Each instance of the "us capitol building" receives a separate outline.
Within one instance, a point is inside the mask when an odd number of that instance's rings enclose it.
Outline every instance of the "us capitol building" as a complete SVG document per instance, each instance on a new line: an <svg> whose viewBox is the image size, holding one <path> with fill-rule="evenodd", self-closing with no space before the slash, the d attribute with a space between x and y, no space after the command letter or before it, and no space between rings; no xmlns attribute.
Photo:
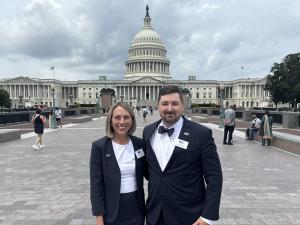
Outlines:
<svg viewBox="0 0 300 225"><path fill-rule="evenodd" d="M61 81L56 79L35 79L27 77L18 77L10 79L0 79L0 89L7 90L12 101L12 107L16 107L22 102L25 106L42 105L53 106L53 93L55 100L55 106L64 107L77 103L82 104L97 104L100 91L105 88L112 88L115 92L115 96L114 101L124 101L134 106L141 105L157 105L158 93L159 89L165 85L177 85L190 91L190 96L191 103L212 103L219 104L220 100L220 93L223 93L224 103L227 107L232 104L245 108L254 107L266 107L270 102L269 94L264 89L266 79L241 79L230 81L202 80L197 80L195 76L188 76L188 80L173 80L169 72L170 62L167 56L167 50L161 39L159 34L154 30L151 24L151 19L147 5L143 29L134 36L133 40L128 52L128 59L125 61L126 69L125 75L123 80L107 80L105 76L100 76L98 80Z"/></svg>

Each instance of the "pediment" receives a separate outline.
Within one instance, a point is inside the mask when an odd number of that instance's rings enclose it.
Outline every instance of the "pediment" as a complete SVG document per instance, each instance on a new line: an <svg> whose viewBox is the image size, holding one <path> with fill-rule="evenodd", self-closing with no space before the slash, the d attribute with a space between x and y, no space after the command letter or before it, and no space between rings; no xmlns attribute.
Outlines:
<svg viewBox="0 0 300 225"><path fill-rule="evenodd" d="M26 84L31 83L29 84L35 83L39 83L35 80L27 77L15 77L17 78L8 79L3 82L6 83L17 83Z"/></svg>
<svg viewBox="0 0 300 225"><path fill-rule="evenodd" d="M150 77L144 77L142 78L141 78L137 80L136 80L132 83L145 83L150 84L148 83L155 84L160 84L161 82L160 80Z"/></svg>

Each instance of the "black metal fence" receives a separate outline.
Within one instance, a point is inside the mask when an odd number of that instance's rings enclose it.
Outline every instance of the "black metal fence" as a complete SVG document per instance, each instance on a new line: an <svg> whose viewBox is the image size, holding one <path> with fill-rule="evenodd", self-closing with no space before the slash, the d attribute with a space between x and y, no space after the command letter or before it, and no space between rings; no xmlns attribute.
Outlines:
<svg viewBox="0 0 300 225"><path fill-rule="evenodd" d="M3 114L0 114L0 124L4 124L15 123L27 121L27 123L30 119L29 118L29 113L7 113Z"/></svg>
<svg viewBox="0 0 300 225"><path fill-rule="evenodd" d="M80 110L80 113L83 114L88 114L88 110L84 109L85 110Z"/></svg>
<svg viewBox="0 0 300 225"><path fill-rule="evenodd" d="M243 112L241 111L236 111L236 118L243 118Z"/></svg>
<svg viewBox="0 0 300 225"><path fill-rule="evenodd" d="M13 123L24 122L30 122L31 120L32 114L33 116L35 112L33 111L23 111L21 112L4 112L0 113L0 125L13 124ZM97 113L95 108L90 108L88 109L69 109L63 110L64 117L65 116L77 116L91 114ZM48 120L50 115L53 113L49 110L43 110L42 113Z"/></svg>
<svg viewBox="0 0 300 225"><path fill-rule="evenodd" d="M271 117L272 116L274 124L275 123L282 124L282 114L278 113L275 114L275 113L270 112ZM264 112L255 112L256 116L261 119L263 118L264 114Z"/></svg>
<svg viewBox="0 0 300 225"><path fill-rule="evenodd" d="M64 116L75 116L76 115L76 111L74 110L66 110L68 111L64 111Z"/></svg>

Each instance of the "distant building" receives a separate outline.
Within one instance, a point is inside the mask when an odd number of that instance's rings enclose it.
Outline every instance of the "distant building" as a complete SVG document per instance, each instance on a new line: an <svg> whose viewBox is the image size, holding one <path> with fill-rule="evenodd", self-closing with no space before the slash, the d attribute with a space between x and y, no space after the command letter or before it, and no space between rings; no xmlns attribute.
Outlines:
<svg viewBox="0 0 300 225"><path fill-rule="evenodd" d="M26 77L18 77L10 79L4 79L0 80L0 88L4 89L8 91L12 100L12 107L17 107L22 100L27 106L42 105L53 106L53 93L52 89L54 89L55 106L66 107L73 103L86 104L97 104L99 93L103 88L112 88L115 92L115 97L114 101L124 101L134 106L139 105L157 105L158 92L161 87L165 85L177 85L190 91L191 103L212 103L219 104L219 95L220 87L224 87L224 101L225 107L234 104L240 107L246 108L255 107L266 107L270 105L268 92L264 90L266 79L241 79L230 81L202 80L197 80L195 75L188 76L188 80L173 80L169 71L170 62L167 56L167 50L158 33L154 31L151 23L151 19L147 6L143 29L136 34L129 49L129 56L125 63L126 67L125 75L123 80L107 80L107 76L99 76L98 80L63 81L50 79L38 79Z"/></svg>

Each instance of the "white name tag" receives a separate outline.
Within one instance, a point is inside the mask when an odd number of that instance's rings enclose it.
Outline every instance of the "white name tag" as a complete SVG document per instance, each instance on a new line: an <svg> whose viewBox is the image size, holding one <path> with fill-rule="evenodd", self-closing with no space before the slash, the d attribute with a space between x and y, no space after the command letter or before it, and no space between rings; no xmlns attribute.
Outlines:
<svg viewBox="0 0 300 225"><path fill-rule="evenodd" d="M189 143L186 141L179 139L177 139L175 145L176 146L181 147L179 148L187 149L187 147Z"/></svg>
<svg viewBox="0 0 300 225"><path fill-rule="evenodd" d="M140 150L135 151L136 156L138 159L144 156L145 155L143 149L138 149Z"/></svg>

